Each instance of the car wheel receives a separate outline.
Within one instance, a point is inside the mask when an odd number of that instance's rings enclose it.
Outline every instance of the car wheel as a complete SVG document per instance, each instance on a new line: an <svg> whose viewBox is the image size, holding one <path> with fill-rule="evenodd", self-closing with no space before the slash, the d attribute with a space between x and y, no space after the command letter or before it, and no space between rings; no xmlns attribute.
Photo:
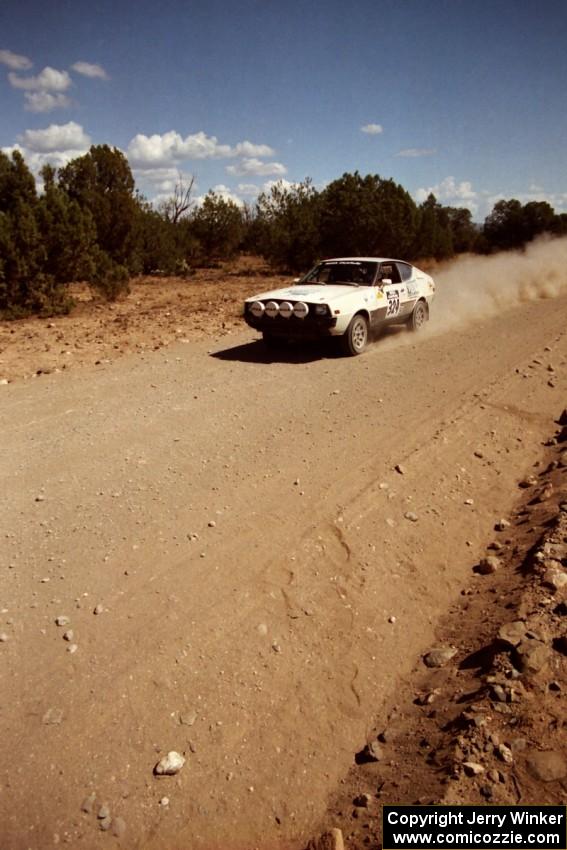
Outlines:
<svg viewBox="0 0 567 850"><path fill-rule="evenodd" d="M350 356L360 355L366 347L368 340L368 322L365 316L361 314L357 314L352 319L345 333L341 338L341 342L344 353Z"/></svg>
<svg viewBox="0 0 567 850"><path fill-rule="evenodd" d="M408 323L411 330L415 332L419 331L424 326L428 320L428 308L426 302L419 300L415 306Z"/></svg>

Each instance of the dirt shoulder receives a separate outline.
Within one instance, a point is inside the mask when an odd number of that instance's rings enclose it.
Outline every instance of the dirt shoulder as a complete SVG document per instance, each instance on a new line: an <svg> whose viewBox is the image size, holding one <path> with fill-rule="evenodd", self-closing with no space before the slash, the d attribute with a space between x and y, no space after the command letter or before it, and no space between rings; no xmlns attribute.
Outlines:
<svg viewBox="0 0 567 850"><path fill-rule="evenodd" d="M159 350L174 343L226 337L242 329L242 306L244 299L255 291L263 291L281 286L288 278L273 275L263 263L255 258L243 258L235 263L222 265L218 268L198 270L195 274L186 278L172 277L141 277L132 279L129 294L113 304L103 301L86 285L71 285L70 292L76 303L70 315L48 319L31 318L14 322L0 322L0 380L11 381L32 378L81 366L112 363L128 354Z"/></svg>
<svg viewBox="0 0 567 850"><path fill-rule="evenodd" d="M495 523L494 532L479 563L475 564L459 599L437 625L435 642L418 661L400 688L396 699L375 721L364 746L355 756L355 762L331 800L320 831L339 830L349 850L382 847L381 805L516 805L563 805L567 788L567 728L564 703L567 686L567 432L567 410L531 473L520 480L512 514ZM313 839L308 848L323 846L322 840Z"/></svg>

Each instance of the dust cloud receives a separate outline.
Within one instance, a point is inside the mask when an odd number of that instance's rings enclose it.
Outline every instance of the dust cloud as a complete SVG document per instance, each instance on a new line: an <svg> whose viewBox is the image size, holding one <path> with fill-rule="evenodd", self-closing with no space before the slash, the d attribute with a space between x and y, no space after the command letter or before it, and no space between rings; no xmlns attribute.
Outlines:
<svg viewBox="0 0 567 850"><path fill-rule="evenodd" d="M567 293L567 238L554 239L547 237L533 242L522 252L503 252L486 257L475 255L467 255L439 268L432 273L437 285L436 296L431 312L430 330L442 330L464 324L472 320L487 318L507 308L513 307L527 301L556 297Z"/></svg>

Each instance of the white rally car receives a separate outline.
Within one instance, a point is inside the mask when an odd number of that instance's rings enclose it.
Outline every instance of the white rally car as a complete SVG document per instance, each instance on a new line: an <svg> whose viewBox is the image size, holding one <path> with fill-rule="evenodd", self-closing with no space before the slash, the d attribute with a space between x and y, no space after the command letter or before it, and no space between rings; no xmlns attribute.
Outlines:
<svg viewBox="0 0 567 850"><path fill-rule="evenodd" d="M435 292L435 284L431 277L414 266L404 261L383 258L363 257L349 257L324 260L290 287L270 291L245 299L244 319L252 327L262 332L265 343L271 345L287 339L302 339L340 336L343 349L349 355L361 355L367 344L370 331L390 323L405 323L413 330L419 330L428 319L430 306Z"/></svg>

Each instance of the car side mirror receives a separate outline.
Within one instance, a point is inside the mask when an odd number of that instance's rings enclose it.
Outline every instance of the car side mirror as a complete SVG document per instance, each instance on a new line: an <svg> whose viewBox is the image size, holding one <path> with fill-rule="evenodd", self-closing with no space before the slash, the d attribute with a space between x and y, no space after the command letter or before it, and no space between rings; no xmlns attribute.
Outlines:
<svg viewBox="0 0 567 850"><path fill-rule="evenodd" d="M293 279L293 283L297 283L302 279L299 277L297 277Z"/></svg>

